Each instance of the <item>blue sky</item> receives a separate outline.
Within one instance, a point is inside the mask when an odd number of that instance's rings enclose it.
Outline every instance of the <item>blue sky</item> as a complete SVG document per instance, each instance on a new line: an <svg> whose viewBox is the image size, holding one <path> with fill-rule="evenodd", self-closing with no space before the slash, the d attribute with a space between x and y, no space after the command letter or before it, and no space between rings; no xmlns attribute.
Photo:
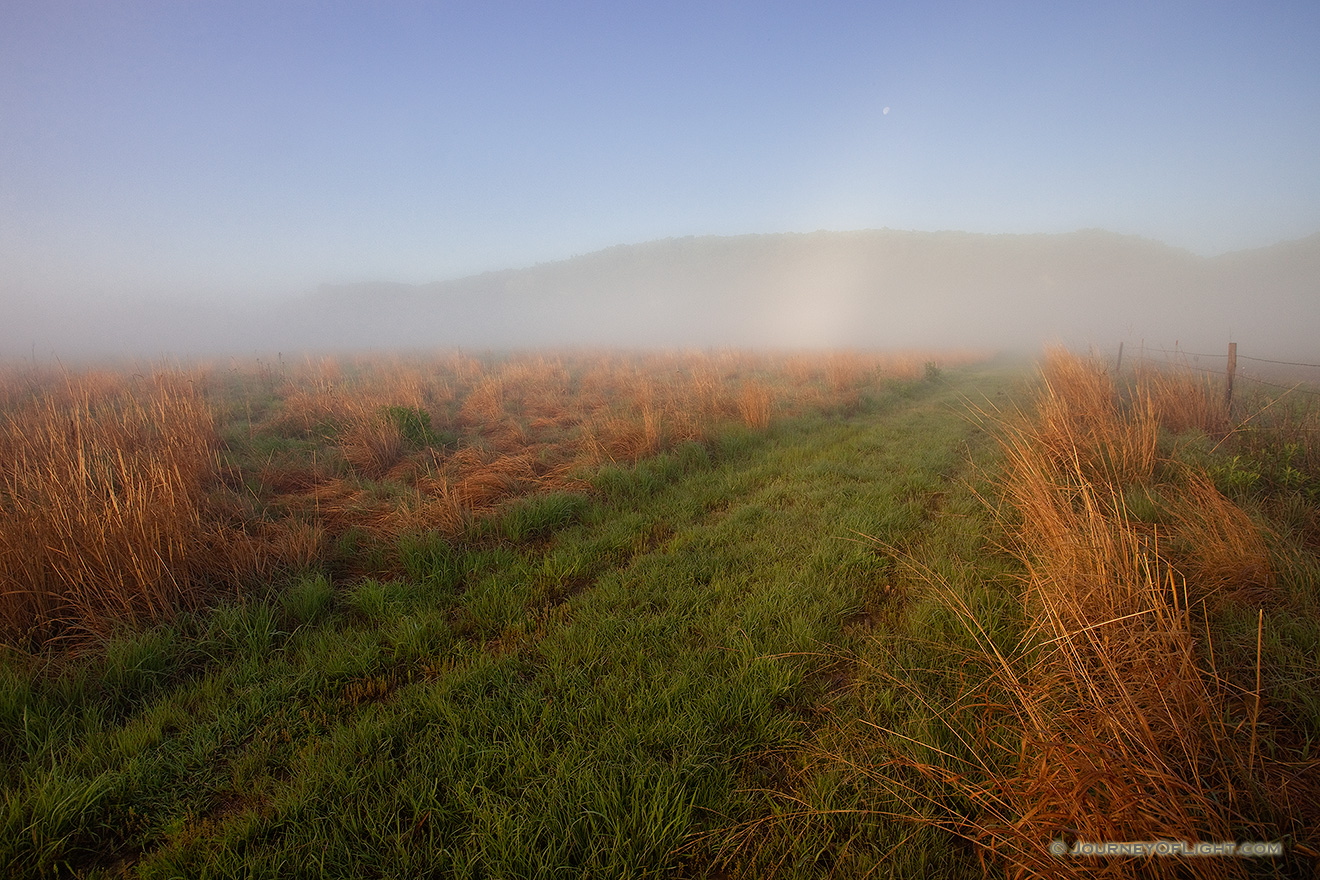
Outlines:
<svg viewBox="0 0 1320 880"><path fill-rule="evenodd" d="M240 294L306 290L322 282L389 280L420 282L567 257L615 244L672 236L888 227L996 232L1058 232L1097 227L1154 238L1204 254L1257 246L1320 232L1320 4L1313 2L774 3L486 2L78 2L6 0L0 10L0 279L9 290Z"/></svg>

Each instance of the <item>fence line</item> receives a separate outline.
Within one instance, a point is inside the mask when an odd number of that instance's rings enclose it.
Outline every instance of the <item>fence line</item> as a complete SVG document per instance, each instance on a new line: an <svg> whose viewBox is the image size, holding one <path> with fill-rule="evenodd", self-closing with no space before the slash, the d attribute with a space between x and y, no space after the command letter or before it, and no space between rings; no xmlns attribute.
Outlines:
<svg viewBox="0 0 1320 880"><path fill-rule="evenodd" d="M1155 358L1148 356L1137 355L1128 357L1131 360L1137 361L1163 367L1171 366L1168 361ZM1217 376L1222 376L1226 375L1225 369L1216 369L1194 365L1182 365L1189 369L1205 374Z"/></svg>
<svg viewBox="0 0 1320 880"><path fill-rule="evenodd" d="M1188 351L1181 349L1169 349L1151 346L1144 346L1142 350L1150 352L1156 352L1164 354L1223 359L1227 358L1228 354L1214 354ZM1248 360L1264 363L1320 369L1320 364L1307 363L1263 358L1238 353L1237 357Z"/></svg>
<svg viewBox="0 0 1320 880"><path fill-rule="evenodd" d="M1235 343L1230 343L1230 351L1225 354L1215 355L1204 353L1188 352L1184 350L1142 346L1140 354L1129 355L1129 360L1163 367L1170 366L1170 362L1147 356L1145 352L1157 352L1165 354L1198 357L1227 359L1226 369L1212 369L1196 364L1186 364L1180 365L1208 376L1224 377L1226 381L1226 403L1231 399L1232 382L1235 376L1257 384L1280 389L1286 392L1303 394L1320 398L1320 391L1300 387L1300 383L1291 386L1285 385L1242 372L1237 370L1235 362L1237 358L1264 363L1320 369L1320 364L1313 364L1269 359L1237 354ZM1121 365L1122 348L1120 344L1120 367Z"/></svg>
<svg viewBox="0 0 1320 880"><path fill-rule="evenodd" d="M1320 391L1314 391L1296 386L1288 386L1258 378L1247 374L1238 374L1242 377L1259 384L1282 389L1286 391L1320 397Z"/></svg>
<svg viewBox="0 0 1320 880"><path fill-rule="evenodd" d="M1213 358L1226 358L1227 354L1214 354L1191 352L1181 349L1168 349L1151 346L1142 346L1143 350L1152 351L1168 354Z"/></svg>
<svg viewBox="0 0 1320 880"><path fill-rule="evenodd" d="M1320 369L1320 364L1312 364L1296 362L1275 360L1254 357L1247 355L1238 355L1242 358L1254 361L1274 364L1305 367Z"/></svg>

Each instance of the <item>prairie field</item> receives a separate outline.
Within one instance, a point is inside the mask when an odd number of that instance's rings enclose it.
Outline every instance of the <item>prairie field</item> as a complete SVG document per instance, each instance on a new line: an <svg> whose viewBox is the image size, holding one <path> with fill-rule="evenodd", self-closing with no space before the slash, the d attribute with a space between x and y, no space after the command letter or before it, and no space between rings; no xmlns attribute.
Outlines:
<svg viewBox="0 0 1320 880"><path fill-rule="evenodd" d="M874 381L918 378L936 356L845 353L775 357L741 352L637 355L600 352L476 358L461 352L429 357L323 357L286 365L284 361L68 371L9 368L0 378L5 498L13 508L0 537L0 625L7 640L31 644L105 631L117 623L159 620L203 598L217 585L235 586L282 571L328 566L333 573L400 573L396 541L407 536L455 537L515 499L552 496L549 506L589 487L587 476L606 466L626 465L683 444L702 444L731 424L764 431L773 416L856 409ZM973 356L942 353L939 362L966 362Z"/></svg>
<svg viewBox="0 0 1320 880"><path fill-rule="evenodd" d="M1320 864L1320 415L1314 385L1241 383L1230 403L1216 379L1181 362L1140 362L1135 372L1056 348L1033 364L967 352L536 351L478 355L461 351L75 367L10 364L0 370L0 870L15 877L1139 877L1311 876ZM1088 843L1155 841L1277 844L1278 855L1181 857L1088 855Z"/></svg>

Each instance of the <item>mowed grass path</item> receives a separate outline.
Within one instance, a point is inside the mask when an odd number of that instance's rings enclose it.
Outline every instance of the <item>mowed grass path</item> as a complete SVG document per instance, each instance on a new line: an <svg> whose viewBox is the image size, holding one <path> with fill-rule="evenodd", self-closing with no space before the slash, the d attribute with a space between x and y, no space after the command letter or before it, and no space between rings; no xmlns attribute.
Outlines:
<svg viewBox="0 0 1320 880"><path fill-rule="evenodd" d="M1008 385L1018 373L984 369L951 371L941 379L879 388L853 413L783 422L763 434L729 433L708 448L689 445L632 467L608 468L593 476L594 492L525 501L454 544L419 536L396 548L404 576L342 584L309 573L271 592L117 639L95 657L52 665L8 657L0 668L0 728L4 798L0 821L0 874L161 877L415 877L688 876L735 869L739 846L725 846L771 810L774 798L759 790L783 785L783 756L811 741L842 682L837 659L858 630L883 626L893 580L891 549L927 546L935 556L974 556L986 545L986 518L966 486L970 448L989 456L990 446L962 400ZM828 874L830 840L823 838L811 857L793 872Z"/></svg>

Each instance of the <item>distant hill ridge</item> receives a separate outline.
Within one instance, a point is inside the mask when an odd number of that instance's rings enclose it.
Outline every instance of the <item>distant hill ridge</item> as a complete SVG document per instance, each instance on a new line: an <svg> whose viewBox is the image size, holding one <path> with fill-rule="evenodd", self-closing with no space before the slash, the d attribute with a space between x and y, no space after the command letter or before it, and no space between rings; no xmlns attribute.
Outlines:
<svg viewBox="0 0 1320 880"><path fill-rule="evenodd" d="M613 247L555 262L421 285L379 284L328 285L299 305L309 335L328 337L338 344L404 346L462 343L491 346L571 344L836 346L951 345L1034 346L1050 338L1101 343L1135 337L1209 345L1233 339L1249 345L1314 351L1320 315L1320 236L1207 258L1148 239L1096 230L1062 234L989 234L884 230L674 238Z"/></svg>
<svg viewBox="0 0 1320 880"><path fill-rule="evenodd" d="M554 262L420 285L387 282L323 286L313 293L257 306L175 300L102 303L14 293L0 322L0 353L10 357L118 354L244 354L299 350L427 348L457 345L475 349L575 345L603 346L958 347L1034 349L1046 341L1113 346L1120 340L1219 352L1234 340L1246 351L1320 364L1320 235L1209 258L1140 237L1090 230L1064 234L988 234L885 230L685 237L616 246Z"/></svg>

